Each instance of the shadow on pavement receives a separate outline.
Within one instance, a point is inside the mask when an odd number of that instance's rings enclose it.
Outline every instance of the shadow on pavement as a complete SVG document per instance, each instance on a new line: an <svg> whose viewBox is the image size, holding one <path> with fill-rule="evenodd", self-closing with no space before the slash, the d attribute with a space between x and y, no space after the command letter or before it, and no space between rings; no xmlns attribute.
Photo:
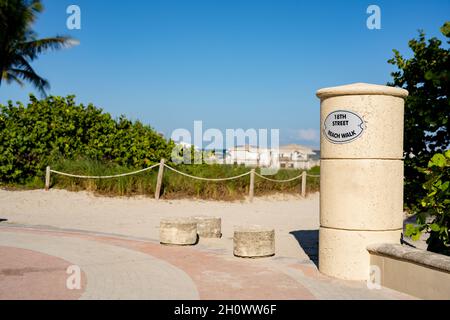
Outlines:
<svg viewBox="0 0 450 320"><path fill-rule="evenodd" d="M319 230L296 230L289 233L294 236L300 246L308 256L313 263L318 267L318 250L319 234Z"/></svg>

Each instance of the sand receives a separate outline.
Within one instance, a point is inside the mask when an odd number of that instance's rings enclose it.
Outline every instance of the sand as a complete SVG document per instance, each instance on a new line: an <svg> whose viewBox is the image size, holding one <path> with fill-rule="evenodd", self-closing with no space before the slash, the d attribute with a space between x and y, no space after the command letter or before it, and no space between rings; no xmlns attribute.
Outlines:
<svg viewBox="0 0 450 320"><path fill-rule="evenodd" d="M304 259L315 258L317 245L317 232L319 225L319 194L312 194L306 200L300 197L280 195L255 199L253 203L243 201L237 202L206 201L198 200L156 200L145 197L102 197L86 192L70 192L56 189L46 192L42 190L26 191L12 191L0 190L0 220L2 225L18 225L43 226L101 232L159 240L159 219L166 217L183 217L199 215L217 216L222 218L223 239L202 240L200 244L232 252L233 227L240 225L253 224L275 228L277 256ZM305 251L299 246L300 242Z"/></svg>

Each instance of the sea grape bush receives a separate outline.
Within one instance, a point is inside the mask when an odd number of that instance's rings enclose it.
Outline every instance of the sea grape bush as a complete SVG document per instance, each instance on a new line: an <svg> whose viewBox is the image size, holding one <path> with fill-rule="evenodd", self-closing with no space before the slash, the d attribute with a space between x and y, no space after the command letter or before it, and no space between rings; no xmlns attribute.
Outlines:
<svg viewBox="0 0 450 320"><path fill-rule="evenodd" d="M92 105L76 104L74 96L60 97L52 96L39 101L35 96L30 95L30 103L26 106L19 102L15 106L10 100L7 105L0 105L0 183L26 183L37 176L43 176L46 166L64 159L76 159L80 157L131 168L143 168L157 162L162 158L169 159L174 142L165 139L149 126L137 121L133 122L122 116L118 119L114 119L111 115Z"/></svg>
<svg viewBox="0 0 450 320"><path fill-rule="evenodd" d="M425 173L427 181L422 185L426 192L426 196L420 200L421 208L417 208L417 220L415 225L410 224L406 226L406 236L410 236L414 240L420 239L422 233L429 233L428 244L428 250L431 251L450 255L450 239L449 235L450 231L450 149L445 152L435 154L429 162L428 168L421 170Z"/></svg>

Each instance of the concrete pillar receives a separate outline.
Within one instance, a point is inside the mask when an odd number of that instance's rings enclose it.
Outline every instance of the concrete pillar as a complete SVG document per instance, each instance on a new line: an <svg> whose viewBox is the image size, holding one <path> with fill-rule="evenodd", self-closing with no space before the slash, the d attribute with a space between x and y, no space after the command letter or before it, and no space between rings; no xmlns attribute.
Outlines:
<svg viewBox="0 0 450 320"><path fill-rule="evenodd" d="M348 280L367 280L369 275L370 258L366 248L371 243L399 243L403 226L403 152L404 100L408 94L407 90L384 86L359 83L337 87L321 89L316 94L321 100L321 182L319 249L319 268L322 273L335 277Z"/></svg>

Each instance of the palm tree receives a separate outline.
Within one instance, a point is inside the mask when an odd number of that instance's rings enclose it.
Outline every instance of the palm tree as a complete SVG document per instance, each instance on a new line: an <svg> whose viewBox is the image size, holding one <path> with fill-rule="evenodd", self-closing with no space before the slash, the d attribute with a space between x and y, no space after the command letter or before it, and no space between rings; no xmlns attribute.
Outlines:
<svg viewBox="0 0 450 320"><path fill-rule="evenodd" d="M39 76L32 67L30 63L36 59L42 53L51 50L56 50L74 45L77 41L69 37L59 36L42 39L37 39L37 34L32 30L32 26L36 19L37 15L43 11L43 6L40 0L0 0L0 87L3 80L8 84L14 82L22 86L24 85L24 81L31 83L44 96L46 96L46 90L50 88L49 82L45 79Z"/></svg>

